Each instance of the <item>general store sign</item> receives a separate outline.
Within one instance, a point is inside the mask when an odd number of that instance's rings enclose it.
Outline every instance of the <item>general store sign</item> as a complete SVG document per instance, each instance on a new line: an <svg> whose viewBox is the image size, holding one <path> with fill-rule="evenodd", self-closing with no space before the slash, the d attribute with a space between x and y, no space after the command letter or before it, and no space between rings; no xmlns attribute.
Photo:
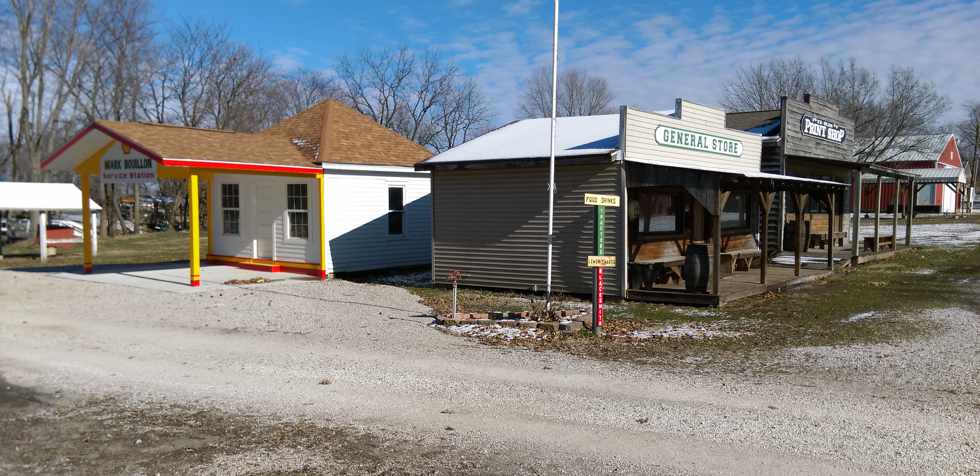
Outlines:
<svg viewBox="0 0 980 476"><path fill-rule="evenodd" d="M838 124L812 116L806 115L801 116L801 133L804 135L821 139L841 144L845 141L846 135L846 129Z"/></svg>
<svg viewBox="0 0 980 476"><path fill-rule="evenodd" d="M136 156L130 157L111 156L102 158L101 165L101 178L103 183L128 184L140 184L157 180L157 165L155 161L149 158Z"/></svg>
<svg viewBox="0 0 980 476"><path fill-rule="evenodd" d="M655 140L660 145L723 155L731 157L741 157L743 152L743 145L741 141L703 133L661 125L655 129Z"/></svg>

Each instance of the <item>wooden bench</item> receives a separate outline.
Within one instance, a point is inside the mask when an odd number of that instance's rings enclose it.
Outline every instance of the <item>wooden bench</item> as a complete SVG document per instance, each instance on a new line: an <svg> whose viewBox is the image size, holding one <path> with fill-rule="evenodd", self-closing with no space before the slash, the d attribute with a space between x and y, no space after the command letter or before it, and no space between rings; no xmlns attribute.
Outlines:
<svg viewBox="0 0 980 476"><path fill-rule="evenodd" d="M758 248L749 248L722 252L722 256L723 270L727 270L729 274L739 271L749 271L755 258L761 256L761 250Z"/></svg>
<svg viewBox="0 0 980 476"><path fill-rule="evenodd" d="M820 249L825 249L828 243L827 237L827 233L811 233L809 242L808 243L808 248L819 246ZM836 246L843 248L846 236L846 232L834 232L832 238Z"/></svg>
<svg viewBox="0 0 980 476"><path fill-rule="evenodd" d="M891 247L894 252L895 248L895 237L892 235L882 235L878 237L879 249L887 247ZM864 238L864 251L873 251L875 247L875 236L868 236Z"/></svg>

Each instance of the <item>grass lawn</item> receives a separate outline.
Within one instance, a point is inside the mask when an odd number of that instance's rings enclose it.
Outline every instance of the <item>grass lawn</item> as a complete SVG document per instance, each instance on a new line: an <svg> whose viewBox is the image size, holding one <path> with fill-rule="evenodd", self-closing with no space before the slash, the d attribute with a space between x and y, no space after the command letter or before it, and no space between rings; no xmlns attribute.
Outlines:
<svg viewBox="0 0 980 476"><path fill-rule="evenodd" d="M791 347L890 342L926 334L931 330L928 323L907 318L917 310L955 306L976 308L980 301L972 288L980 279L980 247L953 249L933 247L916 249L900 254L891 260L876 262L788 292L745 299L716 310L696 309L634 302L607 304L606 331L614 335L628 335L631 331L683 324L699 326L730 334L709 339L671 338L636 339L621 337L594 338L586 333L543 340L488 341L499 344L527 346L541 350L555 350L596 357L673 364L687 356L709 361L736 363L742 359ZM527 298L517 294L463 289L461 293L461 307L467 312L520 310ZM434 309L444 312L448 307L449 291L437 288L416 288L412 290ZM871 318L848 321L851 317L873 311Z"/></svg>
<svg viewBox="0 0 980 476"><path fill-rule="evenodd" d="M112 238L100 238L98 244L98 254L94 260L96 266L100 264L136 264L169 262L187 260L189 251L189 232L149 232L138 235L125 235ZM4 259L0 260L0 268L11 268L82 265L82 247L80 243L70 248L61 248L57 250L57 255L50 257L46 263L42 263L38 257L39 247L28 240L3 246ZM207 245L207 234L202 234L201 245L202 255Z"/></svg>

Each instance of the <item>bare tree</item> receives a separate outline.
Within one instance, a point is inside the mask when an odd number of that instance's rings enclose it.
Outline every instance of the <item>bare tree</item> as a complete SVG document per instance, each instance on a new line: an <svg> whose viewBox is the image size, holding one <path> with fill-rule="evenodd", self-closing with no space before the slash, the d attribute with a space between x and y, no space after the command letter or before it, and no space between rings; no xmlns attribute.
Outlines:
<svg viewBox="0 0 980 476"><path fill-rule="evenodd" d="M577 116L613 113L612 100L612 93L605 78L595 76L581 69L573 68L560 72L558 83L558 116ZM527 117L551 117L551 85L552 81L551 68L541 67L527 80L519 109L521 114Z"/></svg>
<svg viewBox="0 0 980 476"><path fill-rule="evenodd" d="M437 151L444 151L461 144L485 132L488 128L492 114L487 103L475 82L471 79L467 79L437 101L438 132L432 143L433 148Z"/></svg>
<svg viewBox="0 0 980 476"><path fill-rule="evenodd" d="M744 66L737 69L733 80L725 84L722 105L729 111L773 110L779 108L781 96L797 98L806 93L815 91L817 80L812 68L800 58L774 59L768 62L750 66Z"/></svg>
<svg viewBox="0 0 980 476"><path fill-rule="evenodd" d="M980 164L980 125L980 101L970 101L963 105L966 118L955 125L954 129L959 137L959 141L961 157L965 159L964 162L969 161L970 179L970 184L975 188Z"/></svg>
<svg viewBox="0 0 980 476"><path fill-rule="evenodd" d="M490 118L489 108L477 85L465 79L453 63L441 61L434 53L415 54L406 48L395 50L364 50L356 59L346 56L341 58L336 69L341 88L341 96L348 104L385 126L420 144L439 150L456 144L468 137Z"/></svg>
<svg viewBox="0 0 980 476"><path fill-rule="evenodd" d="M207 85L211 98L209 114L212 126L219 129L243 131L256 131L268 123L267 110L261 107L265 84L272 79L271 66L267 60L258 56L250 49L243 45L237 45L218 54L219 62L213 66L213 72L209 75L210 81Z"/></svg>
<svg viewBox="0 0 980 476"><path fill-rule="evenodd" d="M778 109L781 96L799 98L805 93L812 93L837 105L844 116L854 120L856 141L855 159L859 161L884 161L908 151L924 149L928 140L921 136L932 131L947 104L934 85L918 76L913 69L905 68L893 68L883 84L872 71L860 65L853 59L835 62L823 58L816 66L795 59L779 60L739 69L734 78L725 85L723 104L726 109L742 111Z"/></svg>
<svg viewBox="0 0 980 476"><path fill-rule="evenodd" d="M322 72L304 69L300 69L282 76L273 82L269 88L268 94L270 103L271 115L270 119L274 122L293 115L305 110L326 99L340 99L342 95L341 89L334 78L329 77Z"/></svg>
<svg viewBox="0 0 980 476"><path fill-rule="evenodd" d="M86 1L82 0L11 0L7 14L13 19L16 33L13 37L9 55L3 55L13 64L3 66L13 68L18 96L11 101L16 111L13 115L14 130L10 146L13 157L25 156L30 169L24 176L36 182L41 179L40 163L45 154L49 153L68 128L62 117L73 91L77 88L91 54L84 17Z"/></svg>

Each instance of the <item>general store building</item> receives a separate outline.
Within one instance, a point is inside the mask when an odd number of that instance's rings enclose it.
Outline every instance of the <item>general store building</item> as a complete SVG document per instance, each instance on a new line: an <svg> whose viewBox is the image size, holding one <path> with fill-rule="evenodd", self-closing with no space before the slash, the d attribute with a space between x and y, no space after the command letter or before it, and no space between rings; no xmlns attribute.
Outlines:
<svg viewBox="0 0 980 476"><path fill-rule="evenodd" d="M616 267L606 269L606 293L613 296L654 301L713 305L791 282L813 273L801 268L798 253L792 266L768 269L767 234L757 232L768 227L768 212L778 191L802 195L838 196L846 188L839 182L764 172L761 167L763 135L726 127L725 112L678 99L673 110L655 114L624 106L618 114L558 118L553 287L559 292L585 294L592 290L592 273L585 263L593 248L594 210L583 202L584 193L618 195L624 207L607 209L606 223L606 251L617 255ZM417 169L431 171L433 191L433 280L445 284L451 271L461 271L464 286L543 291L546 279L548 155L550 119L529 119L512 123L418 164Z"/></svg>

